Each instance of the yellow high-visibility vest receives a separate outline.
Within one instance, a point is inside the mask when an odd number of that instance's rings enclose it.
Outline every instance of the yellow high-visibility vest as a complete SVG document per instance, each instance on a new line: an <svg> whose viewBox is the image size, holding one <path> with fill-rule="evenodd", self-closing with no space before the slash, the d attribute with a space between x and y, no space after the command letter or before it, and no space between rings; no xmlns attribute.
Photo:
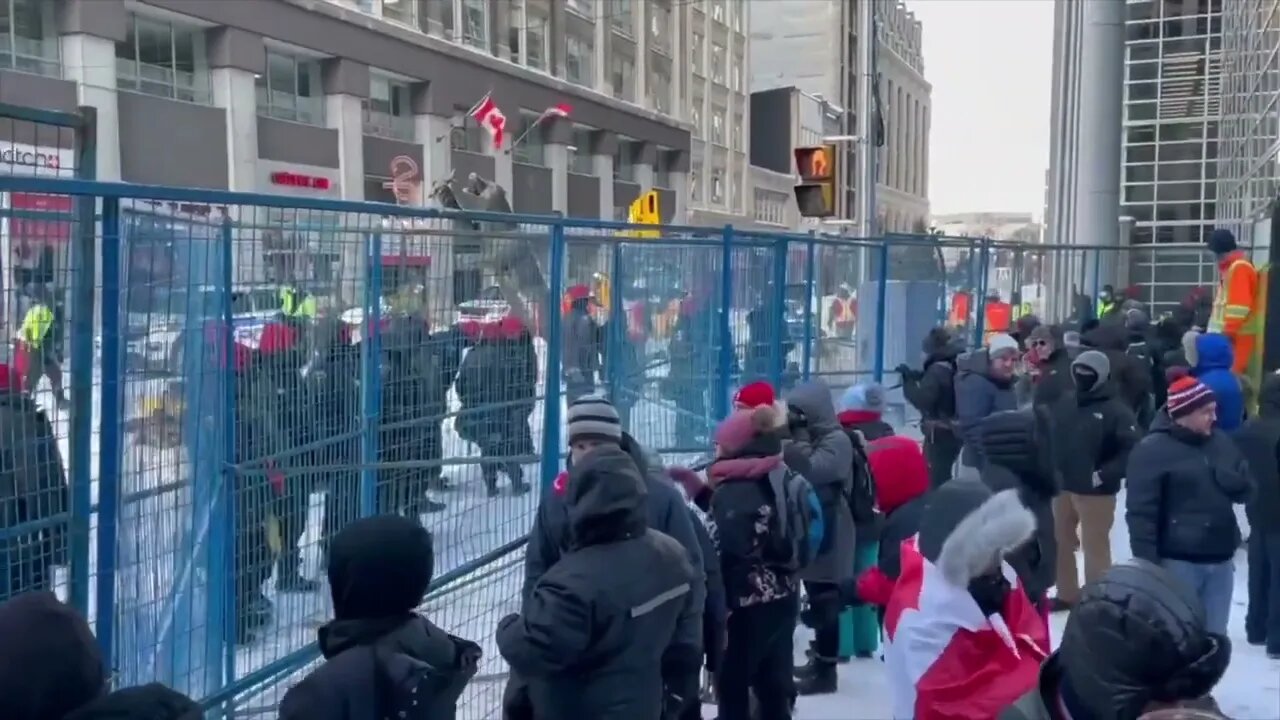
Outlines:
<svg viewBox="0 0 1280 720"><path fill-rule="evenodd" d="M316 303L314 297L309 294L304 294L300 302L298 298L299 293L292 288L287 287L280 289L281 311L287 317L295 317L313 319L316 314Z"/></svg>
<svg viewBox="0 0 1280 720"><path fill-rule="evenodd" d="M19 339L33 349L39 349L52 328L54 321L54 313L48 306L42 303L37 303L28 310L19 329Z"/></svg>

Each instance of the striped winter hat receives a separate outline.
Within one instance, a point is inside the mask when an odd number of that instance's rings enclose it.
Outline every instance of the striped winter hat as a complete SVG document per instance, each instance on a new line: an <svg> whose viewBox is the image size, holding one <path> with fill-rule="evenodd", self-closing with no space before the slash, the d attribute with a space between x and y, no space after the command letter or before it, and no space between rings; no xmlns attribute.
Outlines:
<svg viewBox="0 0 1280 720"><path fill-rule="evenodd" d="M620 417L616 409L606 398L596 395L589 395L573 401L568 407L566 420L568 440L570 444L582 440L594 439L621 442L622 432Z"/></svg>
<svg viewBox="0 0 1280 720"><path fill-rule="evenodd" d="M1212 390L1195 378L1190 376L1185 376L1177 379L1169 386L1166 407L1169 416L1173 419L1184 417L1207 405L1212 404L1216 401Z"/></svg>

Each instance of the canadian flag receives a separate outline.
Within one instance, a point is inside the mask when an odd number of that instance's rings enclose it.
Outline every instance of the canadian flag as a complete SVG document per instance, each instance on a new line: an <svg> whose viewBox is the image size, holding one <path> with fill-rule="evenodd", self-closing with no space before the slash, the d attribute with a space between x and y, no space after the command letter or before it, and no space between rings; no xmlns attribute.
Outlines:
<svg viewBox="0 0 1280 720"><path fill-rule="evenodd" d="M486 94L468 113L481 126L489 132L496 150L502 147L506 126L506 118L497 105L490 94Z"/></svg>
<svg viewBox="0 0 1280 720"><path fill-rule="evenodd" d="M543 113L540 119L544 119L552 117L556 117L567 118L570 114L571 108L568 104L560 103L546 109Z"/></svg>

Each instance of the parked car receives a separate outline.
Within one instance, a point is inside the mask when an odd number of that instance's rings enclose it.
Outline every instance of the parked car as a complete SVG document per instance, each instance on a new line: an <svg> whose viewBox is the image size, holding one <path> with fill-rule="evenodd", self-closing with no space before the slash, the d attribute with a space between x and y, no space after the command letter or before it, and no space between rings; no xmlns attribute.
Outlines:
<svg viewBox="0 0 1280 720"><path fill-rule="evenodd" d="M125 314L123 333L126 350L126 367L131 370L178 373L182 370L189 332L201 332L208 322L220 319L223 299L221 289L205 285L192 293L169 293L159 302L151 303L151 310L144 312L136 310ZM233 289L231 295L232 326L235 342L251 348L257 348L264 325L281 315L278 288L266 286L242 286Z"/></svg>

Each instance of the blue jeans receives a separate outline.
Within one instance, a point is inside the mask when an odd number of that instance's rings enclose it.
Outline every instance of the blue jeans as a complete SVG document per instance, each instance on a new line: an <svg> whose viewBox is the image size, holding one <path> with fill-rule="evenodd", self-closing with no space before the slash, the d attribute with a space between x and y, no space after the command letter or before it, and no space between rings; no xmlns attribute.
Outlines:
<svg viewBox="0 0 1280 720"><path fill-rule="evenodd" d="M1206 616L1206 629L1211 632L1226 635L1234 586L1234 562L1230 560L1218 563L1195 563L1172 559L1163 559L1160 564L1193 591L1204 607Z"/></svg>
<svg viewBox="0 0 1280 720"><path fill-rule="evenodd" d="M1248 547L1248 587L1249 599L1245 625L1247 638L1250 643L1265 644L1268 653L1280 653L1280 533L1266 533L1256 528L1251 531Z"/></svg>

